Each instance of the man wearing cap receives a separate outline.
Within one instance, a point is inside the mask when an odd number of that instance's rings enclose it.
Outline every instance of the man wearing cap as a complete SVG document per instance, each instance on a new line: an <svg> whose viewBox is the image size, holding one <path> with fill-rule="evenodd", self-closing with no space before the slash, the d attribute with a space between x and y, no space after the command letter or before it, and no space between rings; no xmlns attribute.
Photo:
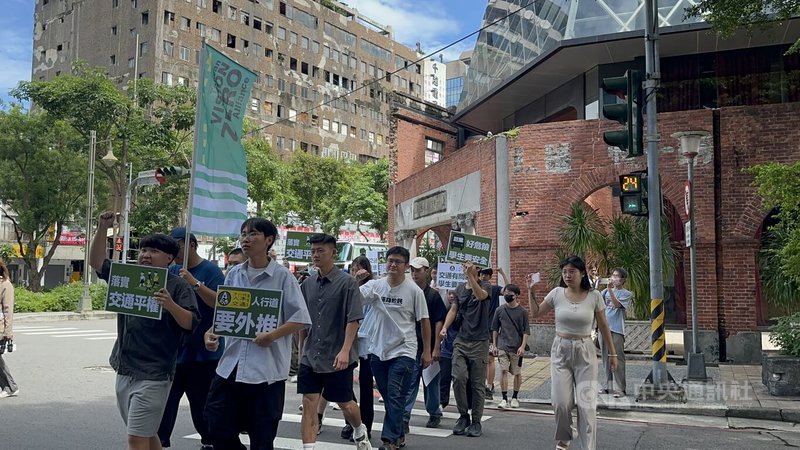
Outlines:
<svg viewBox="0 0 800 450"><path fill-rule="evenodd" d="M438 361L440 357L440 348L441 340L439 336L447 313L444 303L438 291L432 288L428 282L430 267L428 260L423 257L415 257L410 261L412 279L423 291L428 309L431 332L431 349L433 361ZM440 405L440 377L438 373L424 388L425 407L430 417L425 426L431 428L437 428L441 422L442 412ZM406 403L404 419L405 432L408 433L411 414L419 389L419 382L422 374L421 353L423 348L420 322L417 322L417 331L418 350L416 371L412 379L412 388Z"/></svg>
<svg viewBox="0 0 800 450"><path fill-rule="evenodd" d="M185 393L189 402L192 420L195 428L201 437L202 449L212 449L207 423L204 417L204 410L209 389L219 360L225 347L223 342L216 351L207 351L204 342L204 332L212 327L217 286L224 282L224 276L220 268L213 263L200 257L197 252L197 238L190 232L188 241L189 249L188 263L184 264L185 245L187 244L185 227L172 229L170 236L179 243L179 251L173 264L169 269L170 273L181 276L194 290L200 317L200 324L191 336L186 339L181 347L178 356L175 375L158 432L162 447L171 447L170 439L177 417L180 400Z"/></svg>

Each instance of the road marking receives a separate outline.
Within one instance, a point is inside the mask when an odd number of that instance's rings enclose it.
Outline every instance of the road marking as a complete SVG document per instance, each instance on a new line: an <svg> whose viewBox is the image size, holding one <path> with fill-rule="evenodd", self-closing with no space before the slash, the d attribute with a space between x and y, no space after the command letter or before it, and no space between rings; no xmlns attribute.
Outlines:
<svg viewBox="0 0 800 450"><path fill-rule="evenodd" d="M452 430L439 428L431 428L411 426L409 435L417 435L442 438L450 436L452 434ZM323 425L327 425L340 428L344 426L346 422L343 418L323 418ZM301 423L301 414L296 414L284 413L281 420L291 423ZM373 431L382 431L383 423L375 422L372 428Z"/></svg>
<svg viewBox="0 0 800 450"><path fill-rule="evenodd" d="M65 330L53 330L34 332L28 332L22 334L29 335L76 335L88 333L94 333L101 332L108 333L108 331L100 329L92 330L84 330L67 329ZM71 332L70 330L75 330Z"/></svg>
<svg viewBox="0 0 800 450"><path fill-rule="evenodd" d="M109 336L107 337L89 337L84 339L91 340L110 340L118 338L115 336Z"/></svg>
<svg viewBox="0 0 800 450"><path fill-rule="evenodd" d="M443 412L442 418L447 419L452 419L456 420L460 417L460 413L447 412ZM416 409L412 409L412 415L417 416L428 417L427 411L423 410ZM382 404L378 404L374 405L374 411L380 411L385 413L385 408ZM482 421L488 420L492 417L484 414L482 417Z"/></svg>
<svg viewBox="0 0 800 450"><path fill-rule="evenodd" d="M72 330L78 330L78 328L70 327L72 328L50 328L23 332L23 334L30 335L37 334L43 332L62 331L64 332Z"/></svg>
<svg viewBox="0 0 800 450"><path fill-rule="evenodd" d="M275 449L288 450L303 450L303 445L302 440L293 438L276 437L273 444ZM321 441L317 441L315 444L315 449L324 450L352 450L356 447L352 443L348 444L333 443ZM243 434L239 436L240 441L245 445L250 445L249 435ZM200 434L192 434L183 437L187 439L200 440Z"/></svg>
<svg viewBox="0 0 800 450"><path fill-rule="evenodd" d="M102 332L100 333L77 334L63 335L52 335L52 337L60 338L77 337L86 337L107 336L111 336L116 337L117 333L115 332Z"/></svg>
<svg viewBox="0 0 800 450"><path fill-rule="evenodd" d="M40 331L44 330L53 329L53 327L49 326L15 326L14 328L15 330L32 331Z"/></svg>

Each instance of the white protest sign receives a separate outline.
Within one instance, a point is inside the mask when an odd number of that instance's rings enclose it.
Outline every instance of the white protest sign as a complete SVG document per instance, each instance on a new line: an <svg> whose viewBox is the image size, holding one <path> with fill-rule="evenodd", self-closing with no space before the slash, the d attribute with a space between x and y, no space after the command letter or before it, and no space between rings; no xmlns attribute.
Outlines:
<svg viewBox="0 0 800 450"><path fill-rule="evenodd" d="M463 272L463 268L460 263L444 262L439 262L437 266L437 282L436 289L454 290L461 283L466 282L466 276Z"/></svg>

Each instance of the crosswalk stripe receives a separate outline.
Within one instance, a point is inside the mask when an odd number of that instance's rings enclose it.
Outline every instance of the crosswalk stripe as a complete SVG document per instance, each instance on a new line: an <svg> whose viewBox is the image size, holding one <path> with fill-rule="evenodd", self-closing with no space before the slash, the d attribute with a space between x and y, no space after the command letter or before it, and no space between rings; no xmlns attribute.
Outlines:
<svg viewBox="0 0 800 450"><path fill-rule="evenodd" d="M37 331L52 329L54 328L50 326L14 326L14 329L20 331Z"/></svg>
<svg viewBox="0 0 800 450"><path fill-rule="evenodd" d="M78 328L72 327L67 327L65 328L52 328L36 330L28 331L24 331L23 334L30 335L38 333L44 332L63 331L78 330Z"/></svg>
<svg viewBox="0 0 800 450"><path fill-rule="evenodd" d="M303 450L303 444L301 439L292 438L276 437L273 444L275 449L288 450ZM355 444L346 444L317 441L315 444L315 449L322 450L352 450L355 448ZM241 442L245 445L250 445L249 435L243 434L239 436ZM186 439L200 440L200 435L196 433L183 437Z"/></svg>
<svg viewBox="0 0 800 450"><path fill-rule="evenodd" d="M77 334L63 335L52 335L52 337L60 338L73 337L86 337L109 336L114 336L114 337L118 334L115 332L102 332L100 333Z"/></svg>
<svg viewBox="0 0 800 450"><path fill-rule="evenodd" d="M456 420L460 417L460 413L446 412L442 412L442 418L447 419L452 419ZM424 410L412 409L412 416L419 416L428 417L428 413ZM380 411L385 413L385 406L378 404L374 404L374 411ZM481 420L487 420L491 418L491 416L483 415Z"/></svg>
<svg viewBox="0 0 800 450"><path fill-rule="evenodd" d="M106 337L91 337L85 338L88 340L112 340L118 338L115 336L108 336Z"/></svg>
<svg viewBox="0 0 800 450"><path fill-rule="evenodd" d="M108 332L105 330L100 329L94 330L84 330L68 329L63 330L53 330L22 333L28 335L53 335L60 334L64 335L69 334L69 335L90 333L103 332Z"/></svg>
<svg viewBox="0 0 800 450"><path fill-rule="evenodd" d="M409 434L414 435L443 438L451 435L452 431L448 429L436 428L430 428L411 426ZM332 418L326 418L323 419L323 425L327 425L340 428L344 426L346 422L344 419ZM285 413L281 416L283 421L293 423L300 423L302 415L296 414ZM383 424L379 422L374 422L372 429L374 431L383 431Z"/></svg>

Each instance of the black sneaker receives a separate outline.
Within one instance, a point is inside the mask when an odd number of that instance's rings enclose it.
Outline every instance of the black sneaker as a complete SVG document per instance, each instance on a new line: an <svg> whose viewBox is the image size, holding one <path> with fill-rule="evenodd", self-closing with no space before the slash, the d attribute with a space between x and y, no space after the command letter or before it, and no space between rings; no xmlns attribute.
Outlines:
<svg viewBox="0 0 800 450"><path fill-rule="evenodd" d="M485 399L488 400L493 400L493 392L491 388L487 387L485 387Z"/></svg>
<svg viewBox="0 0 800 450"><path fill-rule="evenodd" d="M346 424L342 429L340 434L342 439L344 439L348 440L352 438L354 430L352 426L350 424Z"/></svg>
<svg viewBox="0 0 800 450"><path fill-rule="evenodd" d="M479 422L473 422L468 428L466 433L468 437L478 437L482 435L482 430L481 423Z"/></svg>
<svg viewBox="0 0 800 450"><path fill-rule="evenodd" d="M438 428L441 422L441 417L439 416L431 416L427 422L425 426L428 428Z"/></svg>
<svg viewBox="0 0 800 450"><path fill-rule="evenodd" d="M409 422L405 421L403 423L403 430L404 434L409 434L410 432L410 426Z"/></svg>
<svg viewBox="0 0 800 450"><path fill-rule="evenodd" d="M471 422L470 416L461 415L457 421L453 429L453 435L464 435L467 428L470 426Z"/></svg>

